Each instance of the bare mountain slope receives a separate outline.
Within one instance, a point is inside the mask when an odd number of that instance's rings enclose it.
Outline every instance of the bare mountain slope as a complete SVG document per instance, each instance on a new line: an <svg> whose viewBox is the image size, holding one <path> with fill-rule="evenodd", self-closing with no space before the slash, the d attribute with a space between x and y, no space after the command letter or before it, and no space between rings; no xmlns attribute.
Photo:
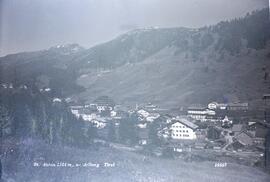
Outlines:
<svg viewBox="0 0 270 182"><path fill-rule="evenodd" d="M177 48L173 47L167 47L154 55L139 63L133 64L126 64L113 70L101 71L93 71L89 74L84 74L78 79L78 83L86 88L86 91L79 95L82 98L86 98L91 100L98 95L108 95L120 102L134 104L137 102L152 102L163 105L175 106L187 103L199 103L208 102L212 100L226 101L236 97L241 100L249 100L253 101L261 98L265 85L263 81L264 72L262 71L263 65L269 65L268 60L265 56L269 51L266 49L258 51L253 50L248 54L243 50L240 57L235 56L225 55L222 60L216 61L215 57L211 57L211 50L203 52L206 55L201 55L197 61L185 57L185 54L175 55L174 53Z"/></svg>

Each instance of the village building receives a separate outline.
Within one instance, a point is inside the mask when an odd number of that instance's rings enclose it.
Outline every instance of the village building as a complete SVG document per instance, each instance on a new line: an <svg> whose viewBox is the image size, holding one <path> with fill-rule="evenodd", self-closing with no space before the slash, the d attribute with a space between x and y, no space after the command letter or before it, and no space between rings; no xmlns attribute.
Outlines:
<svg viewBox="0 0 270 182"><path fill-rule="evenodd" d="M153 110L153 111L157 109L157 106L152 104L153 103L149 103L143 107L147 110Z"/></svg>
<svg viewBox="0 0 270 182"><path fill-rule="evenodd" d="M214 110L218 109L218 103L216 102L212 102L208 104L208 109Z"/></svg>
<svg viewBox="0 0 270 182"><path fill-rule="evenodd" d="M78 105L74 106L70 106L71 113L74 114L78 119L79 115L79 111L83 109L85 107L81 106L76 106Z"/></svg>
<svg viewBox="0 0 270 182"><path fill-rule="evenodd" d="M171 138L174 139L178 140L180 139L193 140L197 138L196 135L196 130L198 127L197 125L193 123L187 118L177 118L177 119L172 121L170 128L171 134Z"/></svg>
<svg viewBox="0 0 270 182"><path fill-rule="evenodd" d="M207 109L202 107L198 108L200 107L195 108L193 106L192 108L188 108L187 115L191 118L202 122L207 121L208 116L215 116L216 114L217 113L213 110Z"/></svg>
<svg viewBox="0 0 270 182"><path fill-rule="evenodd" d="M153 122L154 121L160 117L160 114L158 113L151 113L146 117L146 121L151 122Z"/></svg>
<svg viewBox="0 0 270 182"><path fill-rule="evenodd" d="M93 105L95 105L99 113L106 111L110 111L114 110L115 103L112 99L107 96L100 96L102 97L98 97L92 104Z"/></svg>
<svg viewBox="0 0 270 182"><path fill-rule="evenodd" d="M81 118L86 121L91 121L97 118L97 116L95 113L87 114L86 114L82 113L84 114L79 114L79 117L83 117Z"/></svg>
<svg viewBox="0 0 270 182"><path fill-rule="evenodd" d="M228 103L227 106L227 110L232 111L247 111L249 108L249 104L247 103Z"/></svg>
<svg viewBox="0 0 270 182"><path fill-rule="evenodd" d="M223 103L212 102L208 104L208 109L213 110L226 110L227 108L227 104Z"/></svg>
<svg viewBox="0 0 270 182"><path fill-rule="evenodd" d="M233 138L236 140L241 144L246 147L246 146L250 146L253 145L253 137L246 132L244 131L240 133Z"/></svg>
<svg viewBox="0 0 270 182"><path fill-rule="evenodd" d="M233 124L233 120L227 116L225 116L221 121L221 123L222 127L227 128L231 127Z"/></svg>
<svg viewBox="0 0 270 182"><path fill-rule="evenodd" d="M140 123L136 125L138 126L137 127L142 129L147 127L147 123Z"/></svg>
<svg viewBox="0 0 270 182"><path fill-rule="evenodd" d="M206 115L205 120L205 121L212 122L217 122L221 121L221 117L217 115Z"/></svg>
<svg viewBox="0 0 270 182"><path fill-rule="evenodd" d="M154 111L150 111L143 109L141 109L137 111L138 117L140 121L143 121L152 122L159 118L160 116L160 114Z"/></svg>
<svg viewBox="0 0 270 182"><path fill-rule="evenodd" d="M91 124L92 122L96 128L101 129L105 128L107 124L106 123L104 120L101 120L98 118L96 119L91 120Z"/></svg>
<svg viewBox="0 0 270 182"><path fill-rule="evenodd" d="M137 113L138 115L144 117L142 118L146 118L151 114L149 112L143 109L141 109L137 111Z"/></svg>

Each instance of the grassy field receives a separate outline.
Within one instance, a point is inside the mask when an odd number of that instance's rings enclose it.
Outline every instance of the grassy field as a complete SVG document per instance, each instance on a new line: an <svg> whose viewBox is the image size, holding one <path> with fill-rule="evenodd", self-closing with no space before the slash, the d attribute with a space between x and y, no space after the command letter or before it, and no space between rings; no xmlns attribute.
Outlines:
<svg viewBox="0 0 270 182"><path fill-rule="evenodd" d="M172 182L256 182L268 182L270 179L270 175L256 168L239 165L238 164L228 163L226 167L215 167L215 162L188 162L178 159L174 160L170 159L163 159L151 157L146 157L143 155L132 152L109 148L107 147L102 147L97 150L82 149L78 149L66 147L51 147L44 144L40 145L30 145L19 146L21 156L14 161L12 154L7 155L4 161L4 177L6 182L92 182L90 181L99 182L125 182L129 181L134 182L163 182L167 181ZM8 161L13 161L16 166L11 170L7 171ZM105 163L109 163L109 166L104 166ZM34 162L37 164L40 166L34 166ZM47 167L43 166L46 163Z"/></svg>

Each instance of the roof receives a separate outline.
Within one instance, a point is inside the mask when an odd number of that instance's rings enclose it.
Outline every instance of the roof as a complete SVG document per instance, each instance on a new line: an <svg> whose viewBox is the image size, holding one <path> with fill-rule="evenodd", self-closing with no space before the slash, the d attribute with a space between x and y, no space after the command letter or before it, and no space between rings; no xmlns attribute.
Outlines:
<svg viewBox="0 0 270 182"><path fill-rule="evenodd" d="M172 121L172 125L178 122L185 125L186 126L192 129L197 129L198 127L196 124L192 123L189 119L185 118L177 118Z"/></svg>
<svg viewBox="0 0 270 182"><path fill-rule="evenodd" d="M238 132L242 131L243 127L243 125L241 124L235 124L234 126L233 124L232 131L234 132Z"/></svg>
<svg viewBox="0 0 270 182"><path fill-rule="evenodd" d="M163 115L161 115L160 118L163 119L167 120L168 119L172 119L173 117L167 114Z"/></svg>
<svg viewBox="0 0 270 182"><path fill-rule="evenodd" d="M239 142L244 145L252 145L253 144L253 140L251 136L245 132L242 132L234 138L238 139L236 140Z"/></svg>

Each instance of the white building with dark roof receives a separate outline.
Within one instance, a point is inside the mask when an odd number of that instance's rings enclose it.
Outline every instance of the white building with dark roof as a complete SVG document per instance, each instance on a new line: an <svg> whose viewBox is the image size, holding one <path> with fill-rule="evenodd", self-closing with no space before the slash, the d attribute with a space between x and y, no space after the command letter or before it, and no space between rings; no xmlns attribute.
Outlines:
<svg viewBox="0 0 270 182"><path fill-rule="evenodd" d="M192 122L187 118L179 118L179 117L172 121L171 127L170 125L171 137L173 139L180 139L193 140L197 138L195 132L198 127L197 125Z"/></svg>

